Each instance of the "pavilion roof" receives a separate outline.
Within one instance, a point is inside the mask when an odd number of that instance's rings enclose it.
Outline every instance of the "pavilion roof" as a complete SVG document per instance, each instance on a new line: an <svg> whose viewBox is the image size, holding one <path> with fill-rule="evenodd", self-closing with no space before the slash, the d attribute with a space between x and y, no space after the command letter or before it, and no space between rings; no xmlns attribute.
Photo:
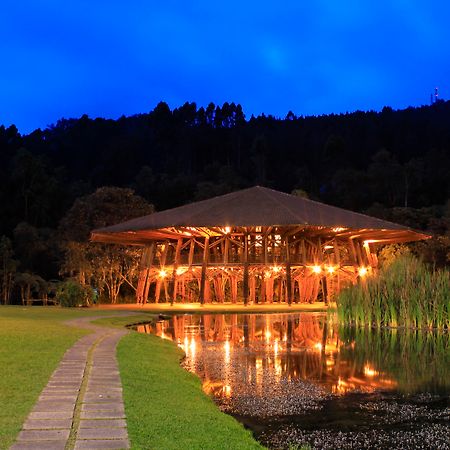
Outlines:
<svg viewBox="0 0 450 450"><path fill-rule="evenodd" d="M186 235L219 235L224 227L242 228L259 227L299 227L315 229L339 229L343 232L360 232L369 237L369 230L374 239L385 240L389 237L389 241L396 242L425 239L429 236L401 225L329 205L263 187L257 186L152 214L93 231L91 237L92 241L143 244L148 240L180 237L180 233Z"/></svg>

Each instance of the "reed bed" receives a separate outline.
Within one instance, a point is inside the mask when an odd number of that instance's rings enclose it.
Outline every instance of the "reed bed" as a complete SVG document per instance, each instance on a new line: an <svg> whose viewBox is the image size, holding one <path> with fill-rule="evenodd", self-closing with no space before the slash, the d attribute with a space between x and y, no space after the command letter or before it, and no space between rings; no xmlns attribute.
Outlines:
<svg viewBox="0 0 450 450"><path fill-rule="evenodd" d="M385 269L380 271L378 276L369 277L358 284L342 290L337 299L337 311L340 322L353 325L367 327L403 327L407 328L448 330L450 323L450 272L446 269L435 270L430 268L418 259L410 255L406 255L399 258Z"/></svg>

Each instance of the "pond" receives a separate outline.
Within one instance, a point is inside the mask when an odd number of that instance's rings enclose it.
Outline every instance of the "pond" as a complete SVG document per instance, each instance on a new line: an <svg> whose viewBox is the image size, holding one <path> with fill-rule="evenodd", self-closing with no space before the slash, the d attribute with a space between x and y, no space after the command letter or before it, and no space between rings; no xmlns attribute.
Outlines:
<svg viewBox="0 0 450 450"><path fill-rule="evenodd" d="M182 366L201 377L204 391L212 396L222 411L232 415L253 431L255 438L268 447L274 449L287 449L291 445L306 443L316 449L373 448L406 449L449 449L450 381L449 336L445 333L437 334L395 330L376 331L339 328L333 317L324 313L292 313L286 314L214 314L176 315L169 319L137 326L137 331L155 334L178 344L187 353Z"/></svg>

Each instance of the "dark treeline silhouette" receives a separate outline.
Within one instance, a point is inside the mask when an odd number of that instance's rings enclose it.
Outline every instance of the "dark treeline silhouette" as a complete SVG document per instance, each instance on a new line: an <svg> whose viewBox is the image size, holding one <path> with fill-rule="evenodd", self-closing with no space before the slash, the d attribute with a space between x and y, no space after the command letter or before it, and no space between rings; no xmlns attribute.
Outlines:
<svg viewBox="0 0 450 450"><path fill-rule="evenodd" d="M246 119L240 105L234 103L198 108L193 102L172 110L163 102L149 113L109 120L84 116L78 119L63 119L44 130L39 129L27 135L20 135L15 126L0 127L0 235L9 241L18 271L37 274L46 279L59 277L61 264L61 250L57 244L59 224L76 200L103 186L130 188L160 210L257 184L288 192L295 191L310 198L424 229L441 236L438 250L427 247L431 260L440 264L445 262L448 250L450 173L450 103L440 100L433 105L396 111L386 106L381 112L361 112L313 117L297 117L291 112L283 119L263 115Z"/></svg>

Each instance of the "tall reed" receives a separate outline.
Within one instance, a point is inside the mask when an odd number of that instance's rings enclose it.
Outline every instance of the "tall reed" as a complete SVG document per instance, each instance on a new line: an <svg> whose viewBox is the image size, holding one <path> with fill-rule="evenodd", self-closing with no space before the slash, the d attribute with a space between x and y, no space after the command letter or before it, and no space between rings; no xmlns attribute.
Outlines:
<svg viewBox="0 0 450 450"><path fill-rule="evenodd" d="M358 326L379 327L399 327L449 330L450 323L450 271L445 269L439 270L431 269L418 259L408 254L399 258L376 276L369 277L358 284L341 291L337 299L337 305L338 317L341 322Z"/></svg>

